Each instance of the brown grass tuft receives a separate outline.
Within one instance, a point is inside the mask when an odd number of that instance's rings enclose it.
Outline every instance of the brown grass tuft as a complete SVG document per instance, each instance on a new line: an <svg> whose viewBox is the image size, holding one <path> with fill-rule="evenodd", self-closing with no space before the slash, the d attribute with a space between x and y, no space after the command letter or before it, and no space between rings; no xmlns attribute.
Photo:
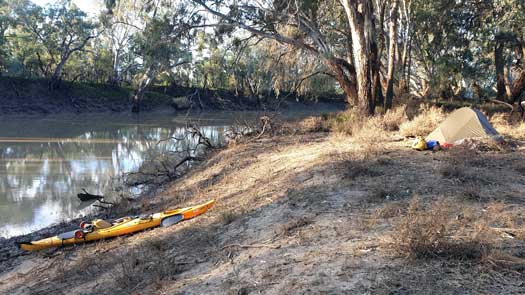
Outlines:
<svg viewBox="0 0 525 295"><path fill-rule="evenodd" d="M242 212L231 210L226 210L221 213L220 218L222 224L227 225L233 222L241 217L244 213Z"/></svg>
<svg viewBox="0 0 525 295"><path fill-rule="evenodd" d="M475 169L486 164L485 160L481 157L477 151L463 146L458 146L447 150L443 161L439 169L439 173L446 178L458 180L462 182L478 183L487 181L488 179L482 174L483 170Z"/></svg>
<svg viewBox="0 0 525 295"><path fill-rule="evenodd" d="M419 115L415 116L412 120L404 122L400 126L400 131L401 135L406 137L425 136L431 132L444 120L446 116L445 112L441 109L434 106L422 105L419 110Z"/></svg>
<svg viewBox="0 0 525 295"><path fill-rule="evenodd" d="M387 219L399 216L405 212L405 204L400 202L393 202L389 203L386 203L385 205L375 209L374 213L374 217L376 218Z"/></svg>
<svg viewBox="0 0 525 295"><path fill-rule="evenodd" d="M355 108L330 116L325 117L321 119L326 121L325 126L332 131L351 135L359 141L372 141L377 142L382 140L390 135L388 132L397 131L402 123L406 120L405 110L405 106L401 106L390 110L383 114L378 114L374 116L367 116Z"/></svg>
<svg viewBox="0 0 525 295"><path fill-rule="evenodd" d="M383 130L388 131L398 131L402 123L403 123L407 120L406 111L406 107L404 106L400 106L393 109L387 111L384 115L380 116L381 125Z"/></svg>
<svg viewBox="0 0 525 295"><path fill-rule="evenodd" d="M452 205L445 201L440 201L433 203L430 207L426 208L422 204L420 198L416 196L411 201L407 213L396 226L393 235L394 241L394 245L399 252L409 257L420 258L425 258L440 257L465 259L480 258L483 252L488 246L481 234L482 228L480 228L475 233L464 236L458 236L457 233L463 231L462 217L458 217L457 212L453 209Z"/></svg>
<svg viewBox="0 0 525 295"><path fill-rule="evenodd" d="M123 290L128 290L131 294L142 286L146 286L150 284L159 284L163 281L173 279L173 277L183 271L180 265L173 263L172 259L165 257L163 251L156 250L154 246L147 245L137 248L129 249L123 252L116 258L117 271L114 275L116 284Z"/></svg>
<svg viewBox="0 0 525 295"><path fill-rule="evenodd" d="M462 191L461 192L461 193L466 200L471 201L481 201L483 198L481 190L477 185L472 184L468 184L464 186Z"/></svg>
<svg viewBox="0 0 525 295"><path fill-rule="evenodd" d="M306 118L299 122L299 127L300 127L302 131L309 132L325 132L330 130L328 122L322 117L318 116L311 116Z"/></svg>
<svg viewBox="0 0 525 295"><path fill-rule="evenodd" d="M497 131L503 135L517 139L521 139L521 140L525 139L525 122L521 120L510 120L508 114L502 113L498 113L490 117L490 121Z"/></svg>

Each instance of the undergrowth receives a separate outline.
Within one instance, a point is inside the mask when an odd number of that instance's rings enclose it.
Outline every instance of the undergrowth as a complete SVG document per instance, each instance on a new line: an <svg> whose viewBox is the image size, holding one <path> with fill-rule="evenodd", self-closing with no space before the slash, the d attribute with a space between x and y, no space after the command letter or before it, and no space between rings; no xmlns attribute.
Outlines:
<svg viewBox="0 0 525 295"><path fill-rule="evenodd" d="M399 127L401 135L406 137L425 136L433 131L446 117L445 112L441 109L434 106L421 105L417 116L415 116L412 120L403 122Z"/></svg>
<svg viewBox="0 0 525 295"><path fill-rule="evenodd" d="M415 196L411 201L405 215L401 217L395 226L392 235L393 246L396 251L404 256L417 259L431 259L435 258L448 259L468 260L492 267L507 269L525 269L525 260L521 258L517 239L523 239L520 229L523 223L521 216L517 211L498 202L489 204L483 208L475 208L471 206L464 207L450 200L443 200L435 201L425 205L420 197Z"/></svg>

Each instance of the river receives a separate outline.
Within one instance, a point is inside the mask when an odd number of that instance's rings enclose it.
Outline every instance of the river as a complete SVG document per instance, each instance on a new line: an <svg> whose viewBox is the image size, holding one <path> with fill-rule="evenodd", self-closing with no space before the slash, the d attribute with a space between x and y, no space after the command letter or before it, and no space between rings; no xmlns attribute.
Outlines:
<svg viewBox="0 0 525 295"><path fill-rule="evenodd" d="M82 216L91 211L92 207L84 207L75 195L83 189L95 194L104 194L117 177L127 172L136 171L151 151L162 152L175 149L180 144L192 144L191 142L169 141L160 141L172 136L179 137L185 135L185 127L188 122L193 122L199 125L202 132L216 143L224 143L226 130L236 121L256 118L259 113L217 112L175 116L168 112L136 115L128 114L108 114L56 115L43 118L0 118L0 237L9 237L28 233L61 221ZM334 108L317 108L283 113L284 117L298 118L324 111L334 111Z"/></svg>

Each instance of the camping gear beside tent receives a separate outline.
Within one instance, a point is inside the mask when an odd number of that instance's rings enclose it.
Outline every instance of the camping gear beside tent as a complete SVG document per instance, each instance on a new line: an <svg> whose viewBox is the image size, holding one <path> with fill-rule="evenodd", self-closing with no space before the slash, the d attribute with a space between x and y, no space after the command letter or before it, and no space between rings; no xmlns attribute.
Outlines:
<svg viewBox="0 0 525 295"><path fill-rule="evenodd" d="M417 136L412 145L412 149L419 150L419 151L430 150L436 151L441 149L441 146L439 142L434 140L426 141L423 137L419 136Z"/></svg>
<svg viewBox="0 0 525 295"><path fill-rule="evenodd" d="M36 241L19 243L20 248L27 251L36 251L49 248L72 244L83 243L88 241L92 241L124 235L151 228L159 226L169 226L177 223L181 221L191 219L204 213L214 205L215 201L212 200L197 206L171 210L153 214L137 217L126 217L116 220L110 224L106 221L96 220L91 223L82 223L79 229L60 234L56 236Z"/></svg>
<svg viewBox="0 0 525 295"><path fill-rule="evenodd" d="M443 146L447 144L453 144L458 141L467 138L490 138L498 142L502 141L502 137L492 126L486 117L478 110L467 107L463 107L450 114L445 121L440 124L435 130L426 137L426 141L437 141Z"/></svg>
<svg viewBox="0 0 525 295"><path fill-rule="evenodd" d="M417 136L412 145L412 149L413 149L417 150L422 151L427 149L427 145L425 140L423 137L419 136Z"/></svg>

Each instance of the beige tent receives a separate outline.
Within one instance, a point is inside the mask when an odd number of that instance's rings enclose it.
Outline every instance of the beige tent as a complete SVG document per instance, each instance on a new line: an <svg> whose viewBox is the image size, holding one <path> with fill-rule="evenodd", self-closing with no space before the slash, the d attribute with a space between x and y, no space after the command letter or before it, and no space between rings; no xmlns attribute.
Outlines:
<svg viewBox="0 0 525 295"><path fill-rule="evenodd" d="M499 134L492 126L484 115L478 110L472 109L468 107L464 107L455 111L431 133L426 138L427 141L434 140L440 142L441 144L448 143L454 143L457 141L467 138L491 138L497 141L503 140Z"/></svg>

